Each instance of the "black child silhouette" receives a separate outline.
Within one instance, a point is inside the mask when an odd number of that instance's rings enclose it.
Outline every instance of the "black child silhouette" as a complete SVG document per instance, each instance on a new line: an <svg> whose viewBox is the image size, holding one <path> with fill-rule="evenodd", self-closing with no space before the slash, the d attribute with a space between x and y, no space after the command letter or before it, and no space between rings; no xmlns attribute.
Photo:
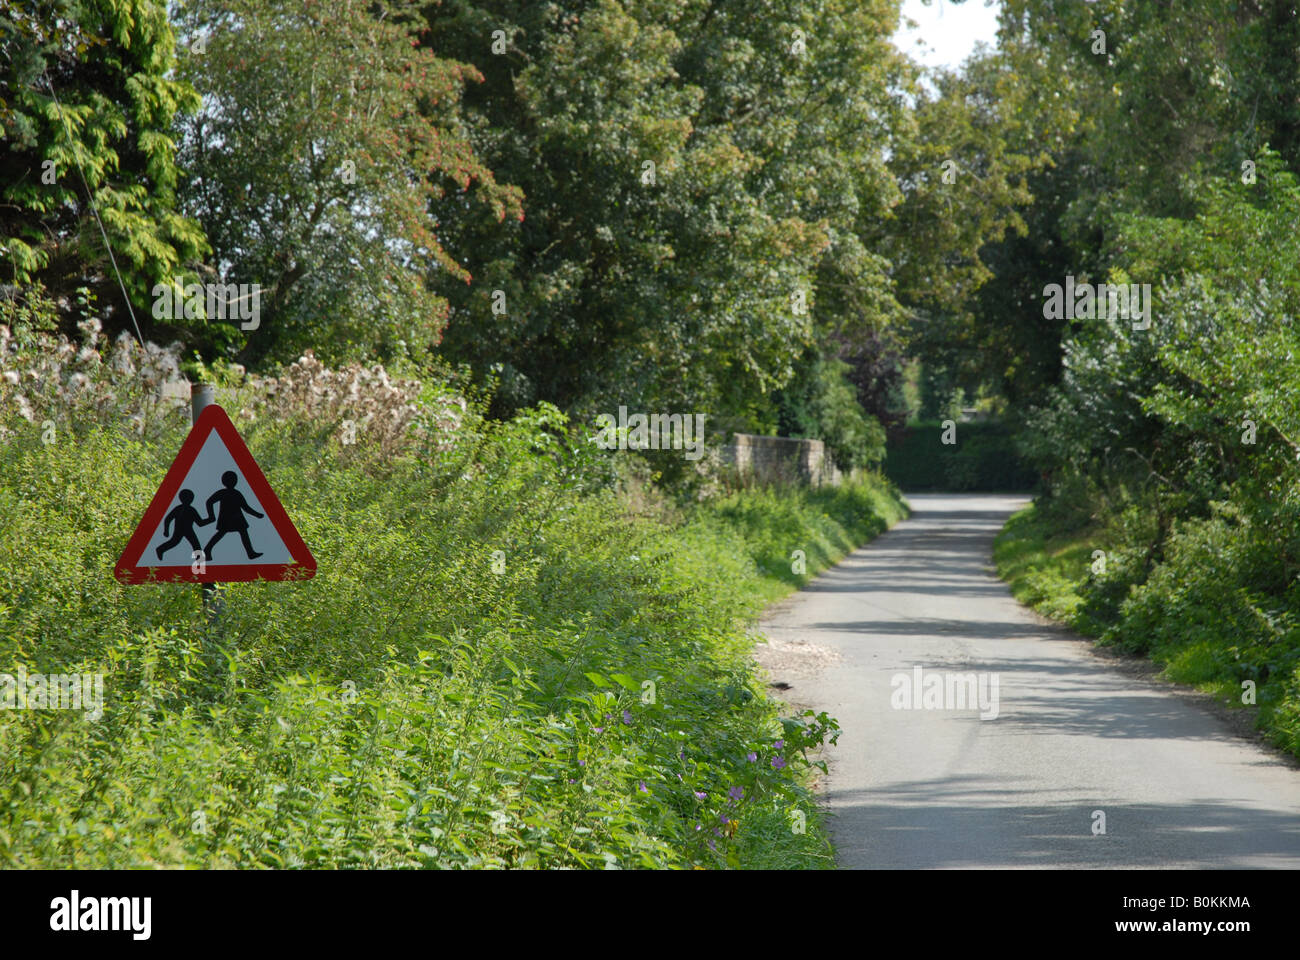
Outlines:
<svg viewBox="0 0 1300 960"><path fill-rule="evenodd" d="M242 494L234 489L238 479L237 474L233 471L225 471L222 476L223 489L212 494L206 502L207 512L206 522L212 522L214 504L220 507L220 511L216 518L216 533L204 548L207 561L212 561L212 548L227 533L238 531L249 560L263 555L253 550L248 534L248 523L243 514L247 513L260 519L265 515L255 511L247 502Z"/></svg>
<svg viewBox="0 0 1300 960"><path fill-rule="evenodd" d="M174 527L169 539L155 549L157 556L160 561L164 553L176 546L184 539L189 542L193 550L199 550L199 540L194 531L194 525L203 526L211 522L211 518L204 520L191 505L194 499L194 493L188 489L182 489L179 493L180 504L165 516L163 532L165 536L169 536L169 528Z"/></svg>

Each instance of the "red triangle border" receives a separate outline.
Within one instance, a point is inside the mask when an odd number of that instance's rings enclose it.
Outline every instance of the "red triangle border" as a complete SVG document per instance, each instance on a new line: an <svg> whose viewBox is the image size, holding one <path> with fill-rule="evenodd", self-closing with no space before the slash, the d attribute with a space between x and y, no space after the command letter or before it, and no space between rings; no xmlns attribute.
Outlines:
<svg viewBox="0 0 1300 960"><path fill-rule="evenodd" d="M316 562L237 430L222 407L213 403L202 410L114 568L114 578L125 584L180 582L200 583L299 580L314 577L317 567ZM166 567L139 567L139 561L210 434L216 431L295 561L291 563L259 564L207 564L204 574L195 574L190 565Z"/></svg>

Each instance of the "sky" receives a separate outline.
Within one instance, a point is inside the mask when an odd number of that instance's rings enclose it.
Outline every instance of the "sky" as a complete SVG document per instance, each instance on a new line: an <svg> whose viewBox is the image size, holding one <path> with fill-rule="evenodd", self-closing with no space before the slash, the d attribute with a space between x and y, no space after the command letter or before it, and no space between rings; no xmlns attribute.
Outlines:
<svg viewBox="0 0 1300 960"><path fill-rule="evenodd" d="M910 30L903 26L894 36L895 45L926 66L957 67L972 52L979 41L995 46L996 37L998 2L986 7L985 0L971 0L958 4L945 0L933 0L928 4L915 0L902 0L902 20L912 19L918 23L917 30ZM918 40L924 41L922 46L917 45Z"/></svg>

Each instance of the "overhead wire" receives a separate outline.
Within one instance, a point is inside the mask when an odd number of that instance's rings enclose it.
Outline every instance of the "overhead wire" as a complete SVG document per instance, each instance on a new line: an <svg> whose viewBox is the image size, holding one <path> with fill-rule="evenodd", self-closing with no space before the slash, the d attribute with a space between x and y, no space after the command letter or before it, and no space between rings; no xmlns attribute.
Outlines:
<svg viewBox="0 0 1300 960"><path fill-rule="evenodd" d="M93 196L75 149L71 128L48 74L48 70L42 70L45 81L65 128L74 162L86 192L88 201L97 224L134 327L138 339L142 348L147 349L129 296L110 244Z"/></svg>

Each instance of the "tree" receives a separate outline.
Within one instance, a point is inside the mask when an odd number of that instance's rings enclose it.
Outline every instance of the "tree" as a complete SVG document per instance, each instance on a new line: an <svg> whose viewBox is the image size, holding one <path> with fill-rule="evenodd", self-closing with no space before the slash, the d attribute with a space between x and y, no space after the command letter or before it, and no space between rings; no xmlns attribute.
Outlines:
<svg viewBox="0 0 1300 960"><path fill-rule="evenodd" d="M861 224L885 213L895 194L883 162L891 112L899 107L887 83L897 55L889 44L893 3L796 2L573 2L523 6L489 0L428 6L429 45L477 64L488 80L466 96L478 151L497 174L524 187L527 220L500 226L483 217L457 220L457 247L474 253L472 287L440 286L454 305L443 352L502 382L497 412L544 398L574 412L596 413L621 403L702 410L737 426L774 419L773 391L790 381L806 348L818 335L818 314L848 306L879 319L896 315L885 262L858 241Z"/></svg>
<svg viewBox="0 0 1300 960"><path fill-rule="evenodd" d="M223 282L261 285L261 324L243 336L243 359L287 358L310 346L325 358L427 354L441 340L447 302L429 287L432 276L465 286L472 274L443 242L452 231L447 221L482 214L497 222L521 218L518 190L500 184L470 145L459 107L464 86L483 79L473 67L437 56L418 45L418 25L408 3L351 0L198 0L185 8L182 20L190 46L182 70L203 97L203 106L186 125L182 157L195 178L186 205L206 227Z"/></svg>
<svg viewBox="0 0 1300 960"><path fill-rule="evenodd" d="M91 205L93 200L130 299L145 321L151 285L194 264L208 249L198 225L177 211L177 182L172 125L177 113L198 105L192 88L174 76L175 38L161 0L26 0L8 4L0 14L0 88L6 95L0 109L5 161L0 166L0 269L15 286L39 282L61 301L83 286L110 308L109 325L127 326L127 311Z"/></svg>

